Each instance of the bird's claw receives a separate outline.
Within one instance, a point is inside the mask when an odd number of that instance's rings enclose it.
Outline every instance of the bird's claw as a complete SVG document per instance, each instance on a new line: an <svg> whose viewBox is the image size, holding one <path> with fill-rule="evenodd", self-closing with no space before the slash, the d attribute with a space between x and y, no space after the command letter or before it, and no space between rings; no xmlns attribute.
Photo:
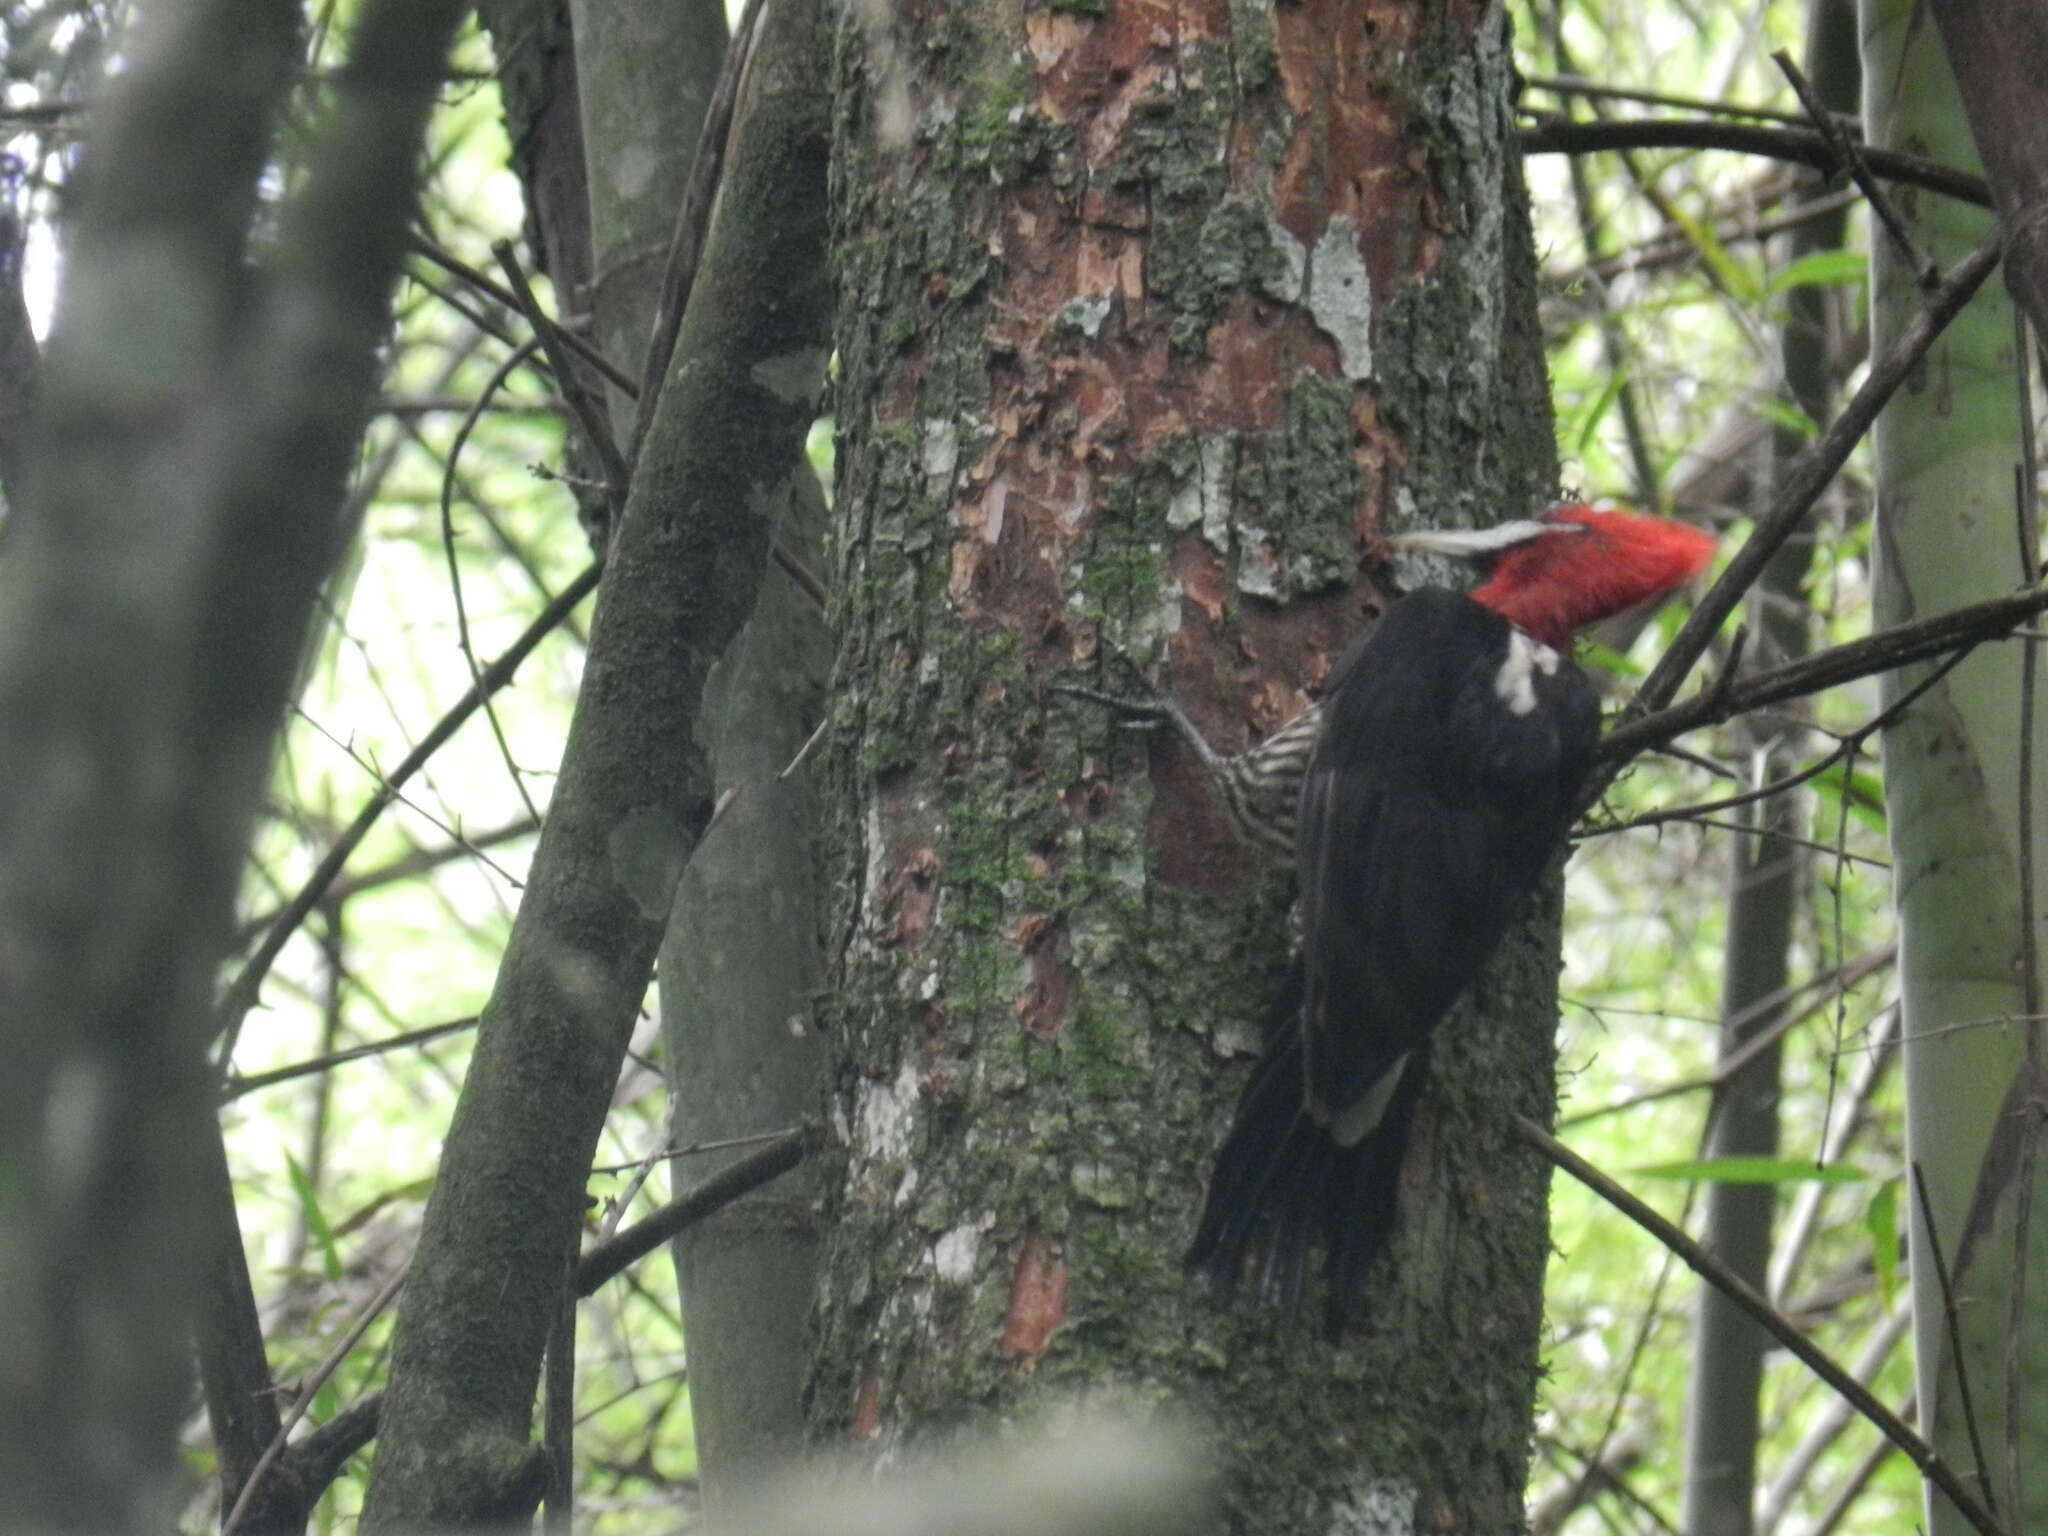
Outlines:
<svg viewBox="0 0 2048 1536"><path fill-rule="evenodd" d="M1212 770L1220 760L1183 709L1169 697L1154 692L1141 699L1116 695L1075 684L1057 683L1052 685L1052 691L1106 708L1128 729L1151 731L1164 727L1170 729Z"/></svg>
<svg viewBox="0 0 2048 1536"><path fill-rule="evenodd" d="M1150 730L1173 723L1174 707L1160 695L1138 698L1113 694L1077 684L1056 683L1051 686L1051 692L1097 705L1109 711L1129 728Z"/></svg>

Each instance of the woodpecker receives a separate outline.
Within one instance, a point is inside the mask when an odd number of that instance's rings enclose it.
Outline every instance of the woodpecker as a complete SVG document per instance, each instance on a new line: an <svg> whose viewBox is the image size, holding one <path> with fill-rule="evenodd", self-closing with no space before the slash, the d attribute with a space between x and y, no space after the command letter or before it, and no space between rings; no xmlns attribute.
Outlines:
<svg viewBox="0 0 2048 1536"><path fill-rule="evenodd" d="M1682 523L1562 502L1540 517L1476 531L1406 534L1395 546L1475 560L1491 569L1469 595L1425 587L1398 599L1339 659L1322 699L1247 754L1217 755L1178 709L1163 700L1138 713L1172 724L1203 761L1239 834L1254 847L1294 857L1299 878L1301 941L1277 1005L1269 1048L1247 1084L1214 1171L1187 1262L1227 1297L1241 1281L1298 1312L1315 1248L1323 1251L1328 1332L1339 1336L1355 1315L1368 1269L1392 1232L1398 1177L1425 1044L1518 916L1562 840L1598 734L1599 705L1591 684L1569 659L1570 637L1587 625L1664 595L1699 573L1712 553L1712 537Z"/></svg>

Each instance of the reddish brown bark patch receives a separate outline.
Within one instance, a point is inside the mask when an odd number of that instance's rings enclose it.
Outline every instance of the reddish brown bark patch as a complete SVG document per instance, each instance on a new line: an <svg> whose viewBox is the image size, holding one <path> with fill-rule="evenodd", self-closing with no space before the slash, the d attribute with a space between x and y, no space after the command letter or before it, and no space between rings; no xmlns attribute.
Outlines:
<svg viewBox="0 0 2048 1536"><path fill-rule="evenodd" d="M1029 958L1032 980L1012 1008L1021 1025L1034 1037L1048 1042L1058 1037L1070 1013L1075 990L1075 976L1061 957L1064 923L1050 914L1029 914L1015 921L1009 933L1009 942Z"/></svg>
<svg viewBox="0 0 2048 1536"><path fill-rule="evenodd" d="M1002 1352L1022 1369L1030 1369L1047 1349L1053 1332L1065 1319L1068 1280L1063 1242L1042 1236L1035 1229L1027 1232L1017 1250L1001 1342Z"/></svg>
<svg viewBox="0 0 2048 1536"><path fill-rule="evenodd" d="M872 1438L879 1430L881 1419L879 1403L879 1377L870 1371L860 1383L849 1429L850 1438L856 1443L862 1443Z"/></svg>
<svg viewBox="0 0 2048 1536"><path fill-rule="evenodd" d="M1299 4L1276 6L1272 12L1282 91L1300 123L1275 174L1272 195L1278 220L1302 243L1312 247L1332 219L1346 216L1360 230L1375 305L1397 286L1435 266L1445 223L1427 166L1412 159L1404 100L1384 84L1391 61L1408 55L1417 43L1417 27L1435 22L1429 8L1376 0L1306 0ZM1333 36L1369 38L1368 47L1332 47Z"/></svg>
<svg viewBox="0 0 2048 1536"><path fill-rule="evenodd" d="M886 947L907 947L916 944L928 930L938 900L940 861L930 845L908 849L895 860L887 881L876 897L875 910L879 943Z"/></svg>

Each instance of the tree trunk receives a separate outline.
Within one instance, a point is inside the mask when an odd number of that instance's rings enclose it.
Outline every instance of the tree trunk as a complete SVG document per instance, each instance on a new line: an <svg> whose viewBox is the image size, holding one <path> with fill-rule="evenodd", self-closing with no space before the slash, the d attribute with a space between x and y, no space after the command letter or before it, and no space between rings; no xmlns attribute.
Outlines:
<svg viewBox="0 0 2048 1536"><path fill-rule="evenodd" d="M1916 1204L1911 1242L1920 1425L1957 1469L1984 1468L1985 1496L2013 1531L2048 1526L2048 1479L2037 1470L2021 1492L2021 1469L2043 1465L2048 1409L2034 1386L2048 1367L2048 1211L2038 1198L2042 1163L2036 1147L2044 1089L2039 1040L2039 895L2048 884L2040 840L2027 831L2040 803L2035 781L2048 739L2024 644L1980 648L1885 732L1885 778L1899 917L1909 1155L1925 1176L1935 1233ZM2022 554L2014 496L2018 414L2013 311L2007 294L1985 288L1879 419L1873 440L1878 499L1876 624L1885 627L1997 594L2031 580L2034 554ZM1873 140L1972 166L1971 136L1936 38L1910 5L1865 0L1865 123ZM1952 262L1989 233L1988 217L1937 197L1906 192L1894 195L1916 238L1939 262ZM1918 306L1910 265L1875 232L1873 354L1885 347ZM1929 1489L1929 1527L1939 1536L1966 1528L1953 1506ZM1962 1354L1952 1351L1936 1252L1949 1267ZM1891 700L1927 676L1923 665L1886 677ZM1965 1408L1973 1409L1984 1462L1974 1452ZM2015 1230L2029 1238L2016 1260Z"/></svg>
<svg viewBox="0 0 2048 1536"><path fill-rule="evenodd" d="M683 865L711 810L711 777L694 729L708 671L751 611L767 559L769 518L798 463L824 359L823 96L815 11L800 0L784 0L769 11L728 176L725 212L707 242L698 282L609 557L585 676L554 796L446 1145L394 1334L391 1379L362 1527L367 1531L504 1520L529 1513L541 1474L528 1437L542 1342L554 1320L592 1153ZM493 1276L493 1306L474 1305L477 1274Z"/></svg>
<svg viewBox="0 0 2048 1536"><path fill-rule="evenodd" d="M1502 15L1475 7L1209 2L1162 15L1133 4L1014 13L986 7L851 8L842 28L834 198L841 266L839 564L842 641L828 815L839 890L829 929L841 1170L811 1396L819 1431L876 1452L1085 1387L1142 1413L1170 1402L1204 1416L1239 1530L1327 1530L1337 1518L1403 1518L1424 1529L1519 1527L1546 1251L1545 1174L1504 1135L1506 1113L1550 1114L1556 903L1509 945L1441 1035L1404 1182L1404 1219L1360 1336L1337 1348L1261 1309L1220 1310L1179 1272L1204 1180L1286 958L1285 878L1250 866L1176 743L1143 744L1047 686L1064 679L1128 689L1117 655L1166 664L1162 680L1222 749L1289 718L1360 621L1383 524L1491 521L1540 507L1553 475Z"/></svg>
<svg viewBox="0 0 2048 1536"><path fill-rule="evenodd" d="M821 977L818 936L821 887L815 781L808 770L784 783L777 777L801 749L820 714L832 654L823 615L781 570L770 568L753 616L707 685L705 728L712 739L719 791L734 798L685 871L661 960L662 1021L675 1097L675 1141L684 1145L771 1133L816 1118L821 1108L823 1051L812 1012ZM810 1357L807 1331L818 1274L817 1174L806 1165L684 1231L673 1244L687 1338L692 1420L706 1510L715 1519L762 1485L763 1476L803 1448L802 1388ZM822 547L824 509L814 480L804 475L777 521L778 537L815 569ZM748 1154L745 1146L684 1160L692 1181Z"/></svg>
<svg viewBox="0 0 2048 1536"><path fill-rule="evenodd" d="M123 68L105 84L72 207L57 319L0 566L0 1237L0 1529L153 1532L169 1523L177 1427L189 1403L191 1325L201 1286L237 1266L206 1046L215 1018L212 991L274 740L321 584L339 554L340 511L389 317L422 133L457 8L385 2L355 11L347 66L335 76L290 193L268 199L263 186L299 51L299 8L267 2L154 6L123 39ZM241 1336L241 1387L264 1375L260 1346ZM248 1404L216 1398L244 1424Z"/></svg>

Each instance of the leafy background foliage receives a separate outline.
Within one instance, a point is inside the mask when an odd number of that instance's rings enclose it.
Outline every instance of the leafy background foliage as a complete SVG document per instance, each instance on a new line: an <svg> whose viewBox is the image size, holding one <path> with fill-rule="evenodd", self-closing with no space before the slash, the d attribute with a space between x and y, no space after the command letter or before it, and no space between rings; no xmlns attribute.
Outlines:
<svg viewBox="0 0 2048 1536"><path fill-rule="evenodd" d="M284 950L235 1046L225 1114L249 1251L280 1380L309 1371L404 1259L508 924L580 675L580 619L547 640L496 704L437 753L355 855L340 890ZM251 940L393 767L590 558L568 487L560 400L531 363L503 369L524 327L501 305L428 260L415 259L359 479L362 536L312 653L246 883ZM1640 150L1631 156L1529 161L1565 483L1589 494L1654 504L1742 536L1759 433L1773 423L1812 429L1779 384L1775 332L1794 287L1817 284L1837 296L1842 374L1855 365L1863 264L1859 249L1786 264L1781 243L1754 238L1800 184L1785 166L1728 155ZM1855 1096L1890 1014L1885 838L1871 757L1810 784L1794 974L1805 1015L1787 1034L1783 1159L1749 1173L1780 1183L1780 1217L1813 1202L1812 1236L1779 1299L1840 1359L1858 1358L1892 1309L1901 1152L1896 1078L1880 1072L1865 1102ZM1564 986L1565 1135L1676 1219L1692 1213L1718 1002L1728 837L1719 827L1681 821L1585 838L1570 867ZM1555 1530L1674 1529L1695 1281L1649 1238L1566 1180L1555 1184L1548 1368L1532 1502L1539 1511L1604 1455L1623 1488L1591 1488ZM656 1258L582 1309L578 1383L580 1506L597 1531L669 1530L693 1493L686 1353L667 1260ZM1768 55L1801 42L1797 5L1700 6L1681 0L1517 5L1526 106L1621 116L1672 108L1546 89L1562 75L1786 111L1797 108ZM479 270L523 222L485 40L469 36L434 128L422 226L431 240ZM94 7L25 5L5 17L10 146L26 166L21 207L46 220L75 144L62 104L86 95L107 23ZM604 1230L689 1183L689 1161L641 1163L669 1135L650 998L590 1188L589 1227ZM1867 629L1865 491L1851 477L1831 498L1809 597L1825 639ZM1594 817L1603 824L1728 793L1731 779L1668 756L1630 772ZM1796 1364L1774 1361L1768 1378L1766 1476L1836 1407ZM1918 1481L1896 1456L1882 1466L1840 1530L1906 1530L1918 1513ZM1874 1432L1858 1423L1827 1444L1795 1504L1803 1529L1872 1451ZM1831 693L1786 725L1810 756L1875 712L1874 686ZM380 1383L388 1320L375 1325L312 1405L317 1422ZM1596 658L1622 692L1677 626L1669 612ZM193 1528L214 1523L202 1417L189 1437ZM1895 1402L1910 1385L1907 1347L1895 1340L1876 1383ZM322 1529L349 1525L361 1493L352 1475L321 1508ZM1733 737L1689 743L1746 779ZM1846 1146L1815 1176L1830 1128L1857 1125ZM43 229L30 248L45 278L52 247ZM310 41L317 79L326 30Z"/></svg>

